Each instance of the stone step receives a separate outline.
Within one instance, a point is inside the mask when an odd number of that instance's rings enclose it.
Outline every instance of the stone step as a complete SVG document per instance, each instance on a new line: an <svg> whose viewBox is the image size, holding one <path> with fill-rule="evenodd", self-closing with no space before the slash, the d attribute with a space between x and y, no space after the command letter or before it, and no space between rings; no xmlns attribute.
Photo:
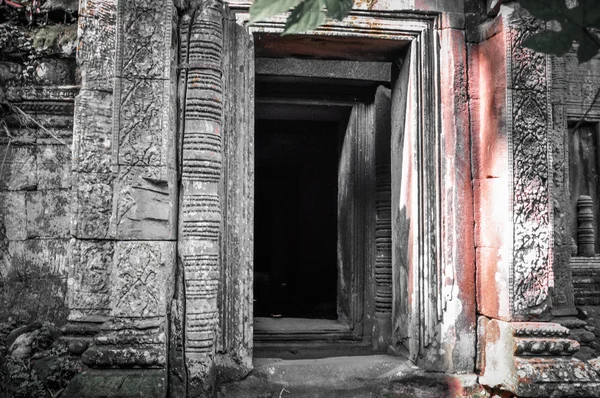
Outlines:
<svg viewBox="0 0 600 398"><path fill-rule="evenodd" d="M366 397L437 397L448 396L448 391L453 391L455 396L474 397L483 392L474 375L457 376L440 373L426 373L413 365L406 359L383 355L353 357L338 357L318 359L288 360L270 358L254 359L254 369L250 375L240 382L219 385L217 396L224 398L283 397L302 397L322 398L346 397L351 398Z"/></svg>
<svg viewBox="0 0 600 398"><path fill-rule="evenodd" d="M567 316L569 317L562 317L554 318L552 322L557 323L569 329L573 329L582 328L585 326L587 326L587 322L578 318L571 316Z"/></svg>
<svg viewBox="0 0 600 398"><path fill-rule="evenodd" d="M588 268L576 268L572 269L572 275L573 277L586 276L600 276L600 270Z"/></svg>
<svg viewBox="0 0 600 398"><path fill-rule="evenodd" d="M600 291L593 290L587 289L574 289L574 296L577 298L600 298Z"/></svg>
<svg viewBox="0 0 600 398"><path fill-rule="evenodd" d="M578 276L573 276L573 283L577 284L581 283L592 284L596 284L600 285L600 283L598 280L600 276L590 275L576 275Z"/></svg>
<svg viewBox="0 0 600 398"><path fill-rule="evenodd" d="M593 306L600 305L600 297L590 298L580 298L576 297L575 300L576 305L581 306Z"/></svg>

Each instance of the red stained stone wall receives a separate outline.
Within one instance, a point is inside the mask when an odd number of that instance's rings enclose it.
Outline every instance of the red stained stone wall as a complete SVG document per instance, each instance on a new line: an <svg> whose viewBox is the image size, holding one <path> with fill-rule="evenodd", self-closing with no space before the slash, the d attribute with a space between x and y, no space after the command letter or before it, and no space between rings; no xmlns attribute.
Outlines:
<svg viewBox="0 0 600 398"><path fill-rule="evenodd" d="M478 312L483 315L508 320L510 316L508 292L509 286L509 259L512 236L510 227L511 219L509 212L509 153L506 126L506 45L500 19L494 22L497 33L482 41L469 46L469 86L472 144L472 161L475 227L477 303Z"/></svg>

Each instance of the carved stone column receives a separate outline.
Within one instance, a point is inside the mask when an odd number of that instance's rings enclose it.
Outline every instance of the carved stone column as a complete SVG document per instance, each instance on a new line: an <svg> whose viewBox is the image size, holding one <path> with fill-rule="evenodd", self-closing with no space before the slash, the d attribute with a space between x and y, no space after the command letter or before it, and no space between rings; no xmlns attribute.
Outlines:
<svg viewBox="0 0 600 398"><path fill-rule="evenodd" d="M577 235L578 240L577 241L578 255L586 257L595 257L595 245L594 222L592 207L593 207L593 201L591 197L583 195L578 198L577 208L578 212L577 217L578 224Z"/></svg>
<svg viewBox="0 0 600 398"><path fill-rule="evenodd" d="M374 263L375 295L374 303L375 308L373 330L373 348L380 351L386 351L390 345L392 332L393 295L392 282L392 251L393 247L392 232L392 186L391 153L392 138L391 125L391 92L380 87L376 91L375 103L375 180L375 259Z"/></svg>
<svg viewBox="0 0 600 398"><path fill-rule="evenodd" d="M472 45L471 64L472 115L481 115L474 123L473 156L479 177L475 183L478 311L481 315L478 324L478 362L481 383L491 388L523 396L548 396L555 389L566 395L593 395L599 385L600 377L588 364L571 357L578 349L578 343L568 338L568 330L555 323L533 322L550 320L552 306L550 292L554 285L552 254L553 224L551 202L552 158L550 140L551 129L548 61L546 56L523 47L525 37L545 26L516 5L510 6L503 5L499 16L481 32L480 43Z"/></svg>
<svg viewBox="0 0 600 398"><path fill-rule="evenodd" d="M172 30L176 23L177 16L172 0L120 0L116 2L82 3L83 25L79 58L82 68L83 88L77 99L74 136L75 206L73 233L75 237L71 320L76 320L82 306L86 315L104 323L94 331L93 343L82 355L83 364L96 369L118 368L122 370L101 370L82 373L70 387L67 396L76 396L82 392L112 395L117 391L95 391L92 387L98 378L116 377L123 380L113 388L128 388L141 380L140 394L152 396L166 392L167 340L168 331L167 312L173 292L175 260L177 185L176 181L174 80L176 68ZM95 289L94 294L80 294L87 289ZM152 369L143 371L123 368ZM97 28L98 15L102 26Z"/></svg>
<svg viewBox="0 0 600 398"><path fill-rule="evenodd" d="M86 350L102 323L107 320L110 313L110 277L114 252L114 242L109 234L113 200L114 176L111 168L113 143L111 135L113 104L113 83L115 72L117 1L81 0L79 10L79 43L77 53L77 62L81 77L81 89L75 100L73 137L72 176L73 201L71 227L71 245L72 265L69 270L68 289L69 321L64 330L64 337L68 342L71 353L79 355Z"/></svg>
<svg viewBox="0 0 600 398"><path fill-rule="evenodd" d="M375 241L376 248L375 271L375 281L376 285L375 300L375 315L376 325L381 329L373 334L374 346L380 349L387 349L391 340L391 332L392 326L391 321L393 296L392 285L392 234L391 211L391 171L389 163L382 162L376 165L376 196L375 200L376 212Z"/></svg>
<svg viewBox="0 0 600 398"><path fill-rule="evenodd" d="M187 370L188 396L204 396L213 388L215 373L215 347L218 318L218 298L221 262L221 210L220 185L222 176L223 118L222 90L223 26L223 5L220 0L202 2L199 9L194 9L184 17L181 26L181 61L180 97L183 115L180 127L182 136L181 203L178 256L182 271L185 297L183 318L185 363Z"/></svg>

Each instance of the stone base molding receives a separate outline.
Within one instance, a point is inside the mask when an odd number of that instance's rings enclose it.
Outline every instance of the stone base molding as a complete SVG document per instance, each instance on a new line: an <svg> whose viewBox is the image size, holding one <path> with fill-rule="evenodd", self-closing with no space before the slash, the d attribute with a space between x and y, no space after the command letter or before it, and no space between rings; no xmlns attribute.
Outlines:
<svg viewBox="0 0 600 398"><path fill-rule="evenodd" d="M600 390L600 375L588 363L573 357L580 347L578 342L569 337L569 329L555 323L535 322L507 322L480 316L478 322L479 334L478 365L480 372L479 383L494 390L508 391L520 397L589 396L596 396Z"/></svg>

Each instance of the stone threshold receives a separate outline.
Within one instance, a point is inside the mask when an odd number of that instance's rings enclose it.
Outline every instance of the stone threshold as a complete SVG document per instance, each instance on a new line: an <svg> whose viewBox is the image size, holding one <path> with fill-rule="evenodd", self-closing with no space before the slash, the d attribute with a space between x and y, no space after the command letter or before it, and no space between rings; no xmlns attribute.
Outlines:
<svg viewBox="0 0 600 398"><path fill-rule="evenodd" d="M217 390L217 396L225 398L276 397L398 397L469 397L486 396L482 387L477 384L477 375L454 375L426 372L414 365L408 359L384 355L370 355L366 356L346 356L315 359L304 359L288 360L276 358L259 358L254 360L254 369L244 380L220 385Z"/></svg>

